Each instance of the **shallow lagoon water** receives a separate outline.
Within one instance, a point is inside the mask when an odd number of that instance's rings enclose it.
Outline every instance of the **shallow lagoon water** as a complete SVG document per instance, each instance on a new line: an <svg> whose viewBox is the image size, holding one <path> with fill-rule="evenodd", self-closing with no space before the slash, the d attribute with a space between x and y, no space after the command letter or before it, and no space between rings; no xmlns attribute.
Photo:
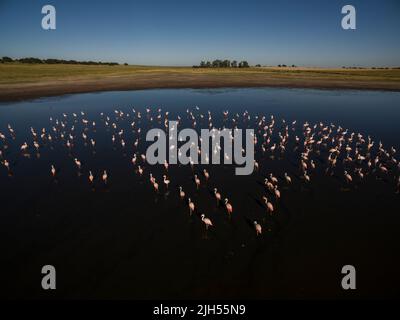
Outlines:
<svg viewBox="0 0 400 320"><path fill-rule="evenodd" d="M163 189L156 195L148 180L149 169L161 181L165 169L161 166L146 166L144 177L137 176L131 163L132 149L110 144L111 131L101 127L101 112L112 117L116 109L132 114L132 107L145 113L145 107L170 111L169 120L179 115L185 117L187 108L203 115L210 109L216 126L223 126L222 112L228 109L231 115L248 110L251 115L274 115L278 123L282 118L289 122L332 123L373 138L377 142L400 149L400 93L364 91L338 91L261 88L257 89L167 90L152 90L80 94L0 105L0 132L6 132L8 123L16 130L16 139L9 141L5 155L11 162L12 176L2 166L0 172L1 209L0 240L4 297L40 298L45 297L70 298L307 298L398 297L399 292L400 200L391 181L370 179L347 186L342 176L327 177L317 168L309 185L296 176L297 168L289 147L286 155L272 158L259 155L260 170L250 176L236 177L232 166L199 166L195 169L203 182L198 191L192 180L193 174L190 166L170 166L168 175L172 182L168 193ZM29 127L50 129L49 117L63 119L63 114L84 111L88 119L97 123L96 132L88 132L89 137L97 139L95 151L80 140L70 154L59 140L40 149L40 158L32 151L29 158L22 156L19 148L24 141L30 140ZM282 199L274 203L277 212L272 216L267 216L260 200L265 192L262 179L272 171L280 179L285 171L294 177L291 186L282 185ZM215 226L207 232L196 214L190 216L186 204L178 198L177 185L182 185L201 211L211 218ZM40 288L41 267L46 264L55 265L57 272L57 291L46 292ZM340 287L342 265L353 264L357 271L357 291L345 291ZM214 187L229 198L235 209L230 219L221 206L217 206L212 195ZM90 169L98 175L106 168L110 175L107 187L97 180L93 188L88 184L86 172ZM131 145L137 136L128 134L130 119L117 124L125 129L127 146ZM263 224L264 234L257 238L252 223L255 219ZM78 155L83 164L83 175L79 177L72 158ZM50 176L50 164L55 164L58 170L56 180ZM205 167L210 173L211 179L206 183L200 172ZM149 127L144 118L141 124L144 133ZM238 126L253 127L249 122Z"/></svg>

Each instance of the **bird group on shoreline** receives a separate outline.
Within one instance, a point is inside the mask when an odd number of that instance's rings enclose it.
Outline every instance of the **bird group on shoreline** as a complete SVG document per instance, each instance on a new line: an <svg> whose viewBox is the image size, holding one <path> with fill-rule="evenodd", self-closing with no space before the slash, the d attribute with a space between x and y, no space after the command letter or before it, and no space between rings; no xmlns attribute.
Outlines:
<svg viewBox="0 0 400 320"><path fill-rule="evenodd" d="M252 114L248 111L232 114L229 110L225 110L215 118L211 111L201 112L199 107L186 110L185 116L177 115L174 119L180 125L184 120L195 129L213 129L250 127L254 129L255 158L253 175L262 176L265 191L260 201L263 205L266 214L271 215L276 214L276 205L281 199L281 187L290 188L294 178L306 185L311 183L318 170L326 175L339 177L343 186L350 186L370 178L384 180L393 185L393 192L400 194L400 163L396 158L396 151L394 147L386 148L381 141L376 142L371 136L353 132L340 126L321 122L312 124L307 121L301 124L296 121L276 120L273 115ZM17 156L21 155L28 158L35 153L39 155L42 149L58 144L67 149L79 174L87 177L88 184L92 186L96 183L109 184L113 168L103 168L97 171L83 163L76 151L76 147L80 142L95 153L98 146L94 133L105 128L108 133L107 139L111 146L117 146L130 157L127 167L143 179L147 176L154 193L176 191L178 196L187 206L190 215L196 213L206 230L215 226L210 217L203 212L183 186L175 184L174 179L169 173L170 164L165 160L162 174L157 178L143 151L145 127L161 127L168 128L170 113L159 108L146 107L143 112L134 108L127 111L117 109L111 114L100 113L96 120L90 120L85 112L62 113L61 117L50 117L48 126L38 129L30 127L28 136L23 135L9 124L6 129L0 132L0 158L1 164L11 177L16 169L12 166L10 146L15 144L19 135L25 140L19 146ZM190 162L194 193L203 185L209 186L217 206L222 206L228 217L235 214L228 195L223 192L221 186L214 185L212 176L208 170ZM268 171L268 158L283 157L288 152L296 159L291 171L287 170L282 176ZM48 174L54 179L59 175L59 167L66 164L51 163ZM263 234L263 224L254 219L253 225L256 235ZM215 152L222 150L220 143L217 144ZM219 120L221 127L214 126Z"/></svg>

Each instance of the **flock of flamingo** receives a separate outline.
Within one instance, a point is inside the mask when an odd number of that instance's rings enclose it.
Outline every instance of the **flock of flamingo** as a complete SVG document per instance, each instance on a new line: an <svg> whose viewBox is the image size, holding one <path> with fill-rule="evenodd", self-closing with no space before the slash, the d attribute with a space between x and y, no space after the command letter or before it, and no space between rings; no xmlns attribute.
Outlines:
<svg viewBox="0 0 400 320"><path fill-rule="evenodd" d="M249 127L254 128L255 155L262 154L262 159L255 157L254 172L260 173L260 169L265 163L265 157L281 156L290 151L296 154L296 177L305 184L310 183L317 166L321 166L327 176L335 175L341 177L343 184L350 185L370 177L377 179L384 179L389 183L393 183L393 192L400 193L400 162L395 158L396 152L395 147L385 148L381 142L376 142L369 136L365 136L333 124L318 123L312 124L307 122L299 124L295 121L288 122L283 119L278 122L273 116L251 115L247 110L241 114L233 114L223 110L221 128L238 128ZM25 156L57 143L67 148L79 173L87 176L87 181L91 185L97 182L107 185L109 181L111 170L106 168L98 172L86 167L74 150L79 142L96 149L96 141L92 133L103 127L110 135L107 139L114 145L118 144L131 155L129 166L133 166L136 174L148 180L155 192L169 191L172 179L169 175L169 163L165 161L162 177L158 180L147 163L145 153L140 152L140 147L145 144L143 123L155 127L168 127L169 113L159 108L150 108L140 111L133 108L127 112L116 109L110 116L100 112L100 124L92 120L83 111L76 113L64 113L58 118L50 117L49 126L38 129L31 127L29 134L19 148L21 154ZM280 201L282 185L290 186L293 178L286 171L281 177L270 172L263 174L265 192L261 199L267 214L275 214L275 203ZM215 128L212 112L202 113L199 107L187 109L184 117L177 115L175 120L180 124L185 120L194 128ZM8 157L9 145L15 141L18 133L10 124L0 134L0 162L11 177L13 173L13 168ZM199 210L189 194L181 186L177 185L177 194L187 206L190 214L196 213L204 224L206 230L213 226L212 220ZM222 206L229 217L234 213L234 209L227 196L223 196L219 186L213 186L213 196L218 206ZM195 164L191 163L192 171L192 180L196 189L211 179L209 171L197 169ZM252 224L257 235L261 235L263 231L262 223L254 220ZM49 169L49 175L54 178L58 175L58 164L52 164ZM134 139L130 141L130 134L134 134Z"/></svg>

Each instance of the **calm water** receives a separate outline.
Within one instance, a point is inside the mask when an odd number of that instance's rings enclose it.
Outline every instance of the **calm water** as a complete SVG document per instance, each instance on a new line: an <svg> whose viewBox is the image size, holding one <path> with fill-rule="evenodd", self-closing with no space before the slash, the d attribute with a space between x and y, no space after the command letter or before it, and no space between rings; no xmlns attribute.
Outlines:
<svg viewBox="0 0 400 320"><path fill-rule="evenodd" d="M299 153L293 140L294 135L301 136L303 122L333 124L374 139L376 147L381 140L384 148L400 149L400 93L380 92L305 90L291 89L234 89L200 90L179 89L81 94L16 103L0 104L0 132L7 136L6 141L0 140L0 149L10 164L10 171L0 165L0 184L1 204L0 241L3 296L31 298L259 298L316 298L399 297L400 195L395 193L399 172L394 165L385 176L372 172L362 180L353 175L353 183L349 184L344 180L342 163L331 176L325 173L327 152L315 155L316 169L310 172L311 182L306 184L299 171ZM192 126L187 109L197 118L197 129L206 128L209 109L216 127L233 127L231 120L238 113L238 128L257 128L257 121L264 115L268 124L272 114L276 121L272 144L286 124L298 121L289 131L291 137L284 153L263 152L257 147L256 156L261 168L249 176L235 176L233 166L170 166L167 174L171 182L168 192L162 182L165 167L143 165L139 158L146 151L145 134L150 127L162 127L166 110L170 120L182 117L182 128ZM55 265L57 272L57 291L46 292L41 289L41 267L47 264ZM341 289L341 267L347 264L355 265L357 272L357 290L350 292ZM279 200L265 190L263 181L271 172L277 177L282 196ZM40 135L42 128L52 135L53 141L42 142L38 153L32 145L31 127ZM233 204L234 211L230 219L221 203L217 205L213 193L214 186ZM186 202L179 198L177 187L181 185L197 206L196 214L190 215ZM63 130L68 135L74 125L74 145L69 151L60 135ZM261 198L266 194L275 207L274 215L267 214ZM214 227L206 232L198 213L203 213L213 221ZM150 171L160 184L160 191L155 193L149 181ZM256 220L263 226L263 234L257 237L252 223ZM58 118L66 127L55 133L51 130ZM100 176L105 168L110 176L107 185L100 181ZM197 190L192 177L197 173L202 185ZM156 122L157 108L162 108L163 121ZM117 133L122 129L126 146L122 147ZM207 182L201 173L205 167L212 177ZM92 187L88 181L89 169L96 178ZM136 171L138 163L146 168L142 177ZM56 179L51 176L50 167L53 163L57 169ZM293 179L289 186L283 178L286 171ZM27 152L21 152L20 147L26 141L30 146ZM79 158L83 167L78 171L73 158ZM133 166L131 159L136 151L138 156L137 164ZM15 131L15 136L10 135L7 128L9 123ZM242 119L247 109L251 120ZM88 127L81 123L82 118L90 121ZM117 116L113 110L121 110L125 114ZM132 148L137 138L140 142L138 148ZM86 144L81 135L83 131L88 137ZM95 149L90 144L90 139L96 139ZM224 110L229 110L229 117L223 118ZM146 106L151 108L150 115L146 115ZM116 143L112 143L111 136L116 135ZM142 114L141 120L136 117L139 110ZM110 126L104 126L108 115Z"/></svg>

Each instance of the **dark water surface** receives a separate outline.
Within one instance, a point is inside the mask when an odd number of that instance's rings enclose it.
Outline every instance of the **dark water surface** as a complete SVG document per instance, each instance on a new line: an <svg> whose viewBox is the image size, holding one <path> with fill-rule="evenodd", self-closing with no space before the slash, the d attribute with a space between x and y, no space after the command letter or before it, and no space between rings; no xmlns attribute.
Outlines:
<svg viewBox="0 0 400 320"><path fill-rule="evenodd" d="M0 149L10 164L10 171L0 164L0 250L2 296L12 298L136 298L324 298L399 297L400 275L400 196L395 192L400 169L388 164L388 174L372 168L362 180L352 171L353 183L346 183L342 170L355 168L340 161L331 175L326 173L328 150L312 155L317 169L307 171L312 180L306 184L298 167L303 140L297 150L294 136L303 137L303 123L340 126L375 142L373 157L381 140L385 150L400 149L400 93L285 89L228 89L206 90L177 89L81 94L0 105L0 132L6 135L6 141L0 140ZM142 163L140 155L146 151L145 134L150 127L163 127L166 110L169 120L182 119L181 129L192 126L187 109L197 118L197 129L207 128L210 109L215 127L233 127L232 118L239 113L238 128L257 128L257 122L263 115L268 125L274 115L275 126L270 145L277 142L279 132L288 124L290 137L285 152L263 152L257 146L255 157L261 168L249 176L235 176L233 165L208 166L170 165L168 172L160 165L152 166ZM57 290L44 292L41 287L41 268L49 263L57 269ZM357 269L357 290L347 292L341 288L341 268L349 263ZM277 177L281 198L277 199L265 189L264 180L271 172ZM222 204L217 204L213 195L214 186L235 208L230 218ZM39 136L43 127L53 138L52 142L39 138L39 153L33 148L32 126ZM191 216L186 201L179 199L179 185L198 207ZM206 231L199 216L201 212L210 218L215 226ZM268 214L262 200L264 194L276 207L273 215ZM161 189L156 193L149 181L150 172L156 177ZM69 150L65 145L73 124L74 146ZM254 220L262 224L263 234L257 237L253 224ZM168 192L163 186L162 176L166 173L171 182ZM192 176L197 173L202 182L197 190ZM106 185L100 179L104 169L110 176ZM122 148L118 134L122 128L126 146ZM88 180L89 169L96 178L92 187ZM207 183L202 173L205 167L211 175ZM51 164L57 168L56 178L50 175ZM292 184L285 183L285 171L292 177ZM162 109L162 121L156 122L158 108ZM82 162L81 171L76 168L74 157ZM20 147L26 141L30 148L22 153ZM142 177L137 172L138 164L145 168ZM130 161L135 152L138 158L136 166ZM56 119L64 122L65 128L55 125ZM15 131L15 137L8 132L8 123ZM247 109L251 120L242 119ZM81 135L83 131L88 137L86 144ZM90 139L96 139L95 149L90 144ZM124 115L116 115L115 110L122 110ZM146 113L145 107L151 107L150 115ZM84 125L81 119L87 119L90 124ZM116 135L116 143L112 143L111 136ZM138 148L132 147L138 137ZM224 119L223 110L230 110ZM109 127L104 124L108 115ZM55 134L53 126L60 128Z"/></svg>

